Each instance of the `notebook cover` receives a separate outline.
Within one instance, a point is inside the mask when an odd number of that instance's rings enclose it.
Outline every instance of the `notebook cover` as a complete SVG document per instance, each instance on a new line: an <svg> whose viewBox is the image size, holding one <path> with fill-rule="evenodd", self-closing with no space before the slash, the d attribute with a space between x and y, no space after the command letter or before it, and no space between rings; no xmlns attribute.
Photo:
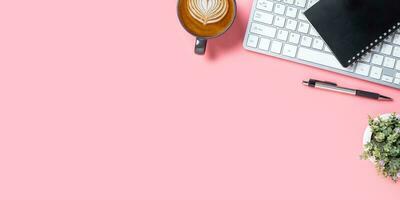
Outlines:
<svg viewBox="0 0 400 200"><path fill-rule="evenodd" d="M305 15L332 51L342 66L347 67L351 65L359 59L373 47L384 39L392 32L396 30L400 24L400 0L321 0L303 13Z"/></svg>

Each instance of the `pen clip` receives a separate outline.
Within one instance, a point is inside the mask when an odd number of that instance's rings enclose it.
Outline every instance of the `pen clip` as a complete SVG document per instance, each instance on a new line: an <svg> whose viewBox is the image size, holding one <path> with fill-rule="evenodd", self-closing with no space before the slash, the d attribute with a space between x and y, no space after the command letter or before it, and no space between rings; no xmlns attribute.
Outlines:
<svg viewBox="0 0 400 200"><path fill-rule="evenodd" d="M324 81L323 83L322 81L322 83L334 86L338 86L336 83Z"/></svg>
<svg viewBox="0 0 400 200"><path fill-rule="evenodd" d="M320 83L329 85L334 86L339 86L337 84L332 82L326 81L321 81L313 79L310 79L310 82L313 82L315 84L316 83Z"/></svg>

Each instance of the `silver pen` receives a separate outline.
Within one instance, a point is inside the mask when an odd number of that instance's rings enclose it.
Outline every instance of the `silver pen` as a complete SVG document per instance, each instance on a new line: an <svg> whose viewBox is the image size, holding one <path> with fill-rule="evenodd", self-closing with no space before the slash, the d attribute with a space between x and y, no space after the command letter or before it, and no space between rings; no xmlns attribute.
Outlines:
<svg viewBox="0 0 400 200"><path fill-rule="evenodd" d="M321 81L313 79L311 79L307 81L303 81L303 84L310 87L322 89L351 95L372 99L379 100L392 101L393 99L389 97L381 95L377 93L370 92L361 90L353 89L342 87L340 87L335 83L325 81Z"/></svg>

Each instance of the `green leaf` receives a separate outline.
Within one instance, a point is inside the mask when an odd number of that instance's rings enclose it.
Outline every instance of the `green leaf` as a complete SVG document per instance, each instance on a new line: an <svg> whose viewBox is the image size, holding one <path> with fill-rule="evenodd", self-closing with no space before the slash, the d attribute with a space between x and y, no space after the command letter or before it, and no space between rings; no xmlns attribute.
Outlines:
<svg viewBox="0 0 400 200"><path fill-rule="evenodd" d="M390 117L386 119L382 119L381 116L374 120L370 115L368 119L368 123L371 129L372 133L371 141L364 146L364 150L360 156L360 158L365 160L370 159L375 161L376 168L379 173L386 177L390 177L393 181L397 181L399 179L398 175L400 171L400 120L394 112Z"/></svg>

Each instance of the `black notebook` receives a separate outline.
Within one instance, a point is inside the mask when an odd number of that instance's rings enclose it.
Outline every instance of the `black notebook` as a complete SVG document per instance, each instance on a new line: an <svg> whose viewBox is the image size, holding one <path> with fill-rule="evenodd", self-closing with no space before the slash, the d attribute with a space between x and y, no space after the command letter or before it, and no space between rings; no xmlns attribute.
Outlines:
<svg viewBox="0 0 400 200"><path fill-rule="evenodd" d="M327 44L343 67L347 67L351 65L359 59L373 47L384 39L400 26L400 0L321 0L304 12L305 15Z"/></svg>

